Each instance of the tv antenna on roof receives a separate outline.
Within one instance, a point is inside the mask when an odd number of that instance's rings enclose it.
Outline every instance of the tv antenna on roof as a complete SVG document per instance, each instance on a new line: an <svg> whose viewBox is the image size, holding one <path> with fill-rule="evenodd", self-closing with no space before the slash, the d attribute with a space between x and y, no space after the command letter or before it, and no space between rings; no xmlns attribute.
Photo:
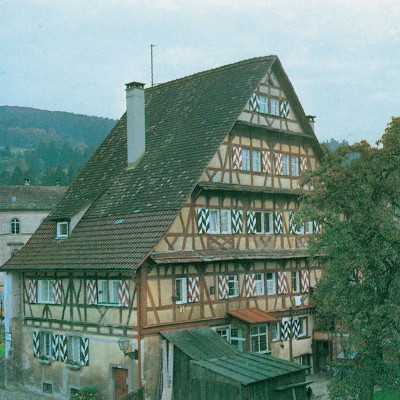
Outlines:
<svg viewBox="0 0 400 400"><path fill-rule="evenodd" d="M150 45L151 53L151 87L155 86L154 85L153 76L153 48L157 46L157 45L152 44Z"/></svg>

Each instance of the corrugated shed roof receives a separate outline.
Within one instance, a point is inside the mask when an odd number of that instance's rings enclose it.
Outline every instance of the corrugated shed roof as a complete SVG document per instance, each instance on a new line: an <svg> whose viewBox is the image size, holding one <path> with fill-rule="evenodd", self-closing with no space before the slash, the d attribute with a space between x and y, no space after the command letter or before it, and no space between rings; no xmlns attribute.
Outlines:
<svg viewBox="0 0 400 400"><path fill-rule="evenodd" d="M228 312L229 315L242 321L252 324L271 322L279 322L279 320L268 313L257 308L249 308L245 309L240 309L229 311Z"/></svg>
<svg viewBox="0 0 400 400"><path fill-rule="evenodd" d="M172 332L165 332L160 334L191 358L197 360L202 360L235 355L239 353L239 351L225 340L220 337L213 329L203 328L204 329L184 330Z"/></svg>
<svg viewBox="0 0 400 400"><path fill-rule="evenodd" d="M146 90L145 114L146 122L146 152L135 169L127 169L126 116L125 113L83 169L50 215L22 249L4 265L3 269L40 269L44 270L71 269L102 269L134 270L141 264L172 223L177 213L195 187L203 172L234 124L251 95L267 72L273 67L280 73L289 96L293 98L294 108L307 135L315 137L293 90L276 56L269 56L250 59L155 86ZM55 220L70 218L88 205L90 207L68 239L56 240ZM124 219L123 223L114 225L116 219Z"/></svg>
<svg viewBox="0 0 400 400"><path fill-rule="evenodd" d="M268 355L249 353L239 353L237 355L215 359L192 361L192 363L208 369L216 373L239 382L244 385L251 384L279 376L301 371L308 368L292 362L278 359Z"/></svg>
<svg viewBox="0 0 400 400"><path fill-rule="evenodd" d="M0 186L0 211L13 210L51 210L64 194L68 187L54 186L31 186L27 185L25 186Z"/></svg>

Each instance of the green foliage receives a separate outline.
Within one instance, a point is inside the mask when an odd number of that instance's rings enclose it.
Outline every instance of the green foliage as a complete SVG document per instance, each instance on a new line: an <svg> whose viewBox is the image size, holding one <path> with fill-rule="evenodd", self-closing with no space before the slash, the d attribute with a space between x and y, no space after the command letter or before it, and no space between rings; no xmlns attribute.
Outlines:
<svg viewBox="0 0 400 400"><path fill-rule="evenodd" d="M78 394L71 396L71 400L102 400L103 398L99 393L97 387L93 386L85 386L80 390Z"/></svg>
<svg viewBox="0 0 400 400"><path fill-rule="evenodd" d="M336 368L343 370L344 380L333 382L330 388L330 399L372 399L374 384L388 390L397 386L400 378L400 229L399 225L400 211L400 118L393 118L377 147L371 147L366 142L339 148L334 152L326 151L321 167L308 173L302 183L314 188L303 199L301 207L304 217L315 219L321 223L323 230L310 244L311 253L316 256L323 270L323 276L316 288L313 299L318 317L322 322L336 325L345 354L356 353L356 358L336 362Z"/></svg>

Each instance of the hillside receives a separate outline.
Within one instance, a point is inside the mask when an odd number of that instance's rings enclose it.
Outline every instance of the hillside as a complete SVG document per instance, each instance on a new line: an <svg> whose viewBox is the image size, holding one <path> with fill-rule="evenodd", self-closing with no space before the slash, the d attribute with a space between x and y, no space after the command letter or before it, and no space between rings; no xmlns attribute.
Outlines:
<svg viewBox="0 0 400 400"><path fill-rule="evenodd" d="M56 112L24 107L8 106L0 106L0 184L7 185L23 185L26 177L30 179L31 184L52 185L59 183L63 185L69 185L73 180L83 165L117 122L111 119L63 112Z"/></svg>

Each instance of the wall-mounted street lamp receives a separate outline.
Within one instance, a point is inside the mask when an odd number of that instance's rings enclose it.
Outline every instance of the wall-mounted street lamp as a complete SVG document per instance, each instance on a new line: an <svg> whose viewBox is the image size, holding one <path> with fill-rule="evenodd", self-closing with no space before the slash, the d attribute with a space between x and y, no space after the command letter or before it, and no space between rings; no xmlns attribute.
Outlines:
<svg viewBox="0 0 400 400"><path fill-rule="evenodd" d="M124 354L124 356L128 356L130 358L134 360L137 360L138 358L138 350L132 350L132 347L129 346L129 339L124 336L122 336L118 341L119 348ZM131 349L128 351L129 347Z"/></svg>

